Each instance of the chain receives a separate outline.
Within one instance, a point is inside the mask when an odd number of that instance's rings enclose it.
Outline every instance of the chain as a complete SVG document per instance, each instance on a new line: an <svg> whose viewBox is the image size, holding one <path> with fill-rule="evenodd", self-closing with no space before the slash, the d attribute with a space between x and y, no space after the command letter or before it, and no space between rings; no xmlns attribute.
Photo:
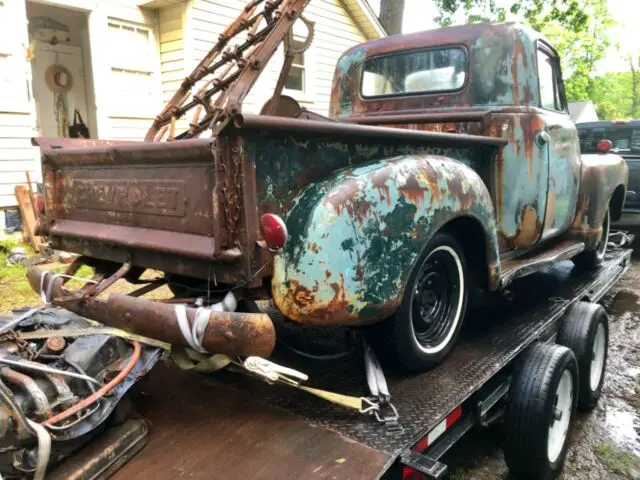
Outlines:
<svg viewBox="0 0 640 480"><path fill-rule="evenodd" d="M227 196L225 197L228 204L228 209L230 212L230 216L226 219L231 241L235 241L235 235L237 227L239 223L240 211L240 207L239 192L241 191L240 176L240 171L241 167L240 163L243 150L242 146L236 144L232 148L231 162L232 172L231 171L233 190L229 191Z"/></svg>
<svg viewBox="0 0 640 480"><path fill-rule="evenodd" d="M25 354L28 360L33 360L37 358L38 352L33 349L26 340L22 339L16 331L9 331L0 335L0 342L8 341L12 342L16 344L19 352Z"/></svg>

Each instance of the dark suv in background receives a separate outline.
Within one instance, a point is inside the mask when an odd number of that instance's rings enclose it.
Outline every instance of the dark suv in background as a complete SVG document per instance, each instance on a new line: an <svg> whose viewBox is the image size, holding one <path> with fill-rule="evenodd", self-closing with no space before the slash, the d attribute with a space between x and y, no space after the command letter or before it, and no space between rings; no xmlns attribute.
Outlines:
<svg viewBox="0 0 640 480"><path fill-rule="evenodd" d="M628 214L640 214L640 120L632 120L628 121L604 121L577 123L582 153L593 153L608 148L599 143L603 140L608 140L612 143L610 151L623 157L627 163L629 170L628 188L623 213Z"/></svg>

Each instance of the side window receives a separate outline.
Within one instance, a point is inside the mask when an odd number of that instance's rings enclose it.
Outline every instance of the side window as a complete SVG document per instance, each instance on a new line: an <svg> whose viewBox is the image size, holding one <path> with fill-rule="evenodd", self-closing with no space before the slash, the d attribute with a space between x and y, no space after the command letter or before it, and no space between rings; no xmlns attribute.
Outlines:
<svg viewBox="0 0 640 480"><path fill-rule="evenodd" d="M561 84L557 61L558 60L541 50L538 50L538 71L541 107L558 111L563 111L565 106L562 95Z"/></svg>

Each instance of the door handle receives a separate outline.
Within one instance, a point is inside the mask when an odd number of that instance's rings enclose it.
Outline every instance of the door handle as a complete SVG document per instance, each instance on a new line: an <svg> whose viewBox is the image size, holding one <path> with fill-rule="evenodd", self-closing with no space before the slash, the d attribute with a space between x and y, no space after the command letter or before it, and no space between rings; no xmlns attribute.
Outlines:
<svg viewBox="0 0 640 480"><path fill-rule="evenodd" d="M536 134L535 138L536 144L540 147L542 147L549 143L550 139L550 135L545 131L541 131Z"/></svg>

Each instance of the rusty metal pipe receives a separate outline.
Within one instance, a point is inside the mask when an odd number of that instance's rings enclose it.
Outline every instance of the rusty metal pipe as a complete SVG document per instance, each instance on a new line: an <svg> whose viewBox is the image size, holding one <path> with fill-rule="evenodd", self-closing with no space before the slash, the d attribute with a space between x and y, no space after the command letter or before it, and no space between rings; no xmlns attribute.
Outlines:
<svg viewBox="0 0 640 480"><path fill-rule="evenodd" d="M79 315L138 334L173 344L189 346L182 334L176 319L174 305L142 299L116 293L112 294L106 299L84 298L73 294L62 287L62 279L57 278L51 289L51 297L55 305L65 308ZM275 330L270 318L265 314L214 311L210 313L209 323L203 334L202 345L208 352L226 354L232 356L270 356L275 346ZM44 273L35 267L30 267L27 274L30 285L36 292L40 292L40 278ZM188 321L191 326L195 317L196 309L187 307L186 312ZM42 287L47 291L51 277L47 275Z"/></svg>
<svg viewBox="0 0 640 480"><path fill-rule="evenodd" d="M43 390L39 387L34 379L26 375L5 366L6 367L0 367L0 377L15 385L22 387L33 401L35 406L35 416L38 418L47 418L52 410L47 397Z"/></svg>

